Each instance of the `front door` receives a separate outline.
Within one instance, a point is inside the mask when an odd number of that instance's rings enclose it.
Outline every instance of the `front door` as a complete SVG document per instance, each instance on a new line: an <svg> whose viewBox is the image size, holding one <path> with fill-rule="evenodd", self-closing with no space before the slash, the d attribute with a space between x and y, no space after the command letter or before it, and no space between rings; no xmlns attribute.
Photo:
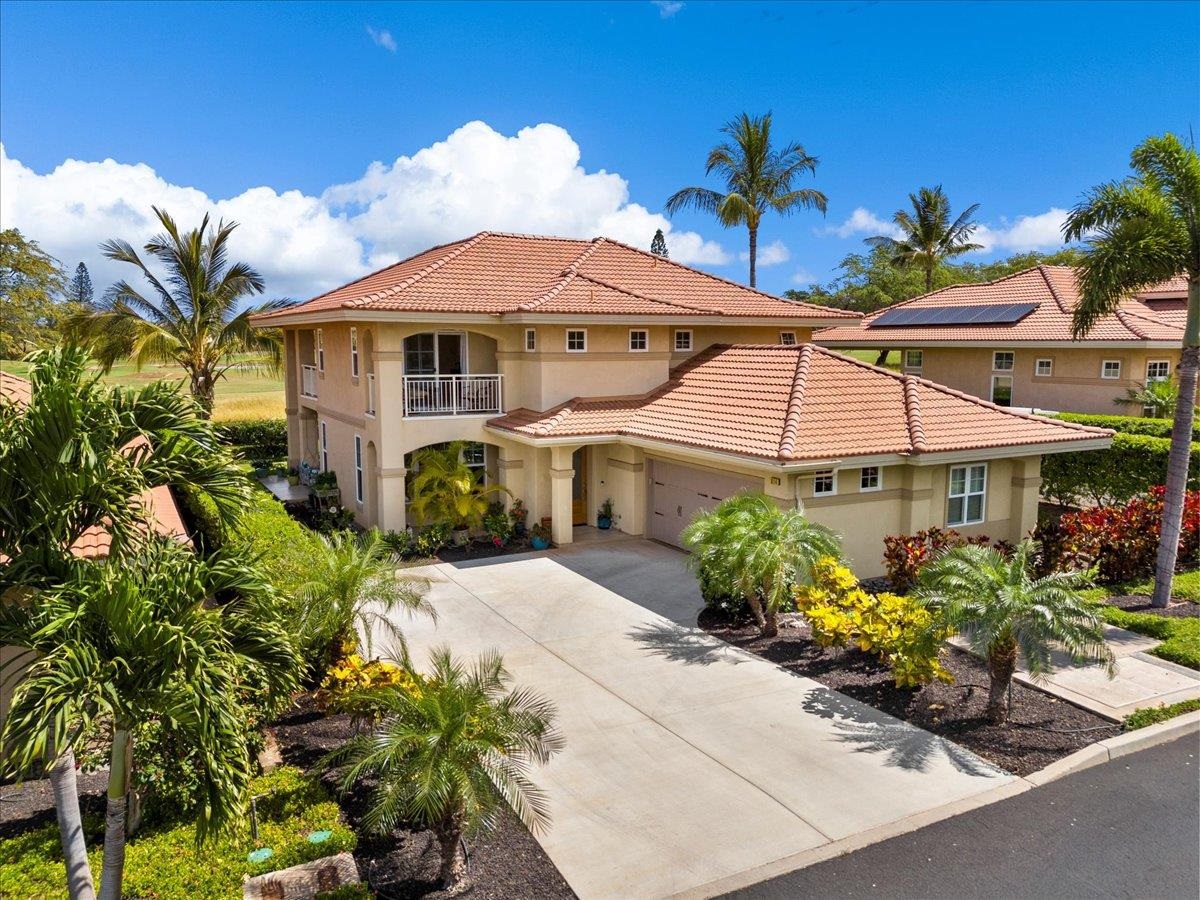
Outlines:
<svg viewBox="0 0 1200 900"><path fill-rule="evenodd" d="M573 469L572 494L573 505L572 514L572 525L586 525L588 518L588 498L586 469L587 457L587 448L580 448L573 453L572 460Z"/></svg>

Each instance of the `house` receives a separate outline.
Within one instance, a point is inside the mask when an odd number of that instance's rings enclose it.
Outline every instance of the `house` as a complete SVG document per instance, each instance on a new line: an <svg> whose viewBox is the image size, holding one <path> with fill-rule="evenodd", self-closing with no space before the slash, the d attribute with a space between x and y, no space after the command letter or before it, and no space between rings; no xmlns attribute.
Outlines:
<svg viewBox="0 0 1200 900"><path fill-rule="evenodd" d="M1032 409L1108 414L1137 414L1141 411L1116 403L1132 388L1171 376L1180 358L1185 314L1186 282L1181 278L1160 284L1128 299L1115 313L1101 318L1085 337L1075 341L1071 333L1072 314L1080 296L1074 267L1041 265L989 283L954 285L867 315L860 321L821 330L813 337L816 344L839 349L863 348L900 350L902 370L1003 405Z"/></svg>
<svg viewBox="0 0 1200 900"><path fill-rule="evenodd" d="M845 534L847 551L863 577L880 573L883 535L941 524L1013 539L1035 524L1041 454L1107 446L1110 432L1015 413L922 379L877 368L809 343L812 328L858 320L854 314L776 298L603 238L587 241L485 233L423 253L292 308L255 317L255 323L285 331L289 458L337 471L343 495L362 524L397 530L407 525L405 484L413 450L452 440L470 441L469 462L524 501L534 521L550 516L555 543L570 543L575 526L595 524L597 506L611 497L620 531L675 544L692 514L741 489L761 490Z"/></svg>

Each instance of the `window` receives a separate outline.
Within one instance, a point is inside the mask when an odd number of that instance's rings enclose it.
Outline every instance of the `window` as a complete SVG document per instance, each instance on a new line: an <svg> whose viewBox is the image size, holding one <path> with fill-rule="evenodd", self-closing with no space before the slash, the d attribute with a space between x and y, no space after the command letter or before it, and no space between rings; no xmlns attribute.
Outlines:
<svg viewBox="0 0 1200 900"><path fill-rule="evenodd" d="M351 368L351 375L356 378L359 376L360 368L359 359L358 332L356 327L350 327L350 346Z"/></svg>
<svg viewBox="0 0 1200 900"><path fill-rule="evenodd" d="M316 358L318 371L323 373L325 368L323 337L323 331L319 327L315 332Z"/></svg>
<svg viewBox="0 0 1200 900"><path fill-rule="evenodd" d="M356 434L354 438L355 485L355 495L356 501L359 505L363 505L364 495L364 480L363 463L362 440L361 436Z"/></svg>
<svg viewBox="0 0 1200 900"><path fill-rule="evenodd" d="M863 467L860 471L860 492L878 491L882 488L881 469L879 466Z"/></svg>
<svg viewBox="0 0 1200 900"><path fill-rule="evenodd" d="M320 443L321 465L321 471L329 471L329 465L327 423L323 421L320 424Z"/></svg>
<svg viewBox="0 0 1200 900"><path fill-rule="evenodd" d="M814 473L813 492L813 496L827 496L836 494L836 475L834 470L822 470Z"/></svg>
<svg viewBox="0 0 1200 900"><path fill-rule="evenodd" d="M632 352L642 352L648 350L648 331L643 329L634 329L629 331L629 350Z"/></svg>
<svg viewBox="0 0 1200 900"><path fill-rule="evenodd" d="M536 329L530 328L525 330L524 349L528 352L532 352L536 350Z"/></svg>
<svg viewBox="0 0 1200 900"><path fill-rule="evenodd" d="M1146 383L1166 381L1170 376L1170 362L1166 360L1151 360L1147 362L1146 379Z"/></svg>
<svg viewBox="0 0 1200 900"><path fill-rule="evenodd" d="M1005 351L1002 351L993 353L993 371L1013 371L1015 363L1015 356L1013 352Z"/></svg>
<svg viewBox="0 0 1200 900"><path fill-rule="evenodd" d="M1119 379L1121 375L1121 360L1105 360L1102 362L1101 375L1102 379L1110 380Z"/></svg>
<svg viewBox="0 0 1200 900"><path fill-rule="evenodd" d="M1039 377L1050 377L1053 373L1053 360L1050 358L1040 358L1036 360L1035 375Z"/></svg>
<svg viewBox="0 0 1200 900"><path fill-rule="evenodd" d="M950 470L947 520L948 526L957 526L982 522L984 520L987 464L953 467Z"/></svg>
<svg viewBox="0 0 1200 900"><path fill-rule="evenodd" d="M1013 378L1010 376L994 375L992 378L991 393L991 401L995 404L1001 406L1012 406L1012 398Z"/></svg>
<svg viewBox="0 0 1200 900"><path fill-rule="evenodd" d="M781 331L780 333L779 340L780 344L789 346L797 344L796 332L792 331Z"/></svg>
<svg viewBox="0 0 1200 900"><path fill-rule="evenodd" d="M586 329L568 329L566 332L566 352L585 352L587 348L587 334Z"/></svg>
<svg viewBox="0 0 1200 900"><path fill-rule="evenodd" d="M676 330L674 333L674 347L675 351L690 351L693 347L693 331L689 329L687 330Z"/></svg>
<svg viewBox="0 0 1200 900"><path fill-rule="evenodd" d="M436 337L435 333L420 333L415 335L411 335L404 340L404 363L406 375L424 375L437 373Z"/></svg>
<svg viewBox="0 0 1200 900"><path fill-rule="evenodd" d="M463 448L462 455L464 464L473 471L477 482L481 484L486 483L486 449L484 444L479 442L467 442Z"/></svg>
<svg viewBox="0 0 1200 900"><path fill-rule="evenodd" d="M906 350L904 354L904 369L919 372L923 366L923 351L919 350Z"/></svg>

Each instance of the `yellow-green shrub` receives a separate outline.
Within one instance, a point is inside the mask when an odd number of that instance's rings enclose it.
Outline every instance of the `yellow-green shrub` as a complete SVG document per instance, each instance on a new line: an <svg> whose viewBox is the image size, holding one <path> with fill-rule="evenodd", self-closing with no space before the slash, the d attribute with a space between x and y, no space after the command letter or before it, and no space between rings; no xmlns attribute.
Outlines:
<svg viewBox="0 0 1200 900"><path fill-rule="evenodd" d="M356 717L371 716L373 709L371 694L379 689L398 686L411 693L418 693L420 689L419 676L395 664L380 660L364 660L358 653L349 653L330 667L317 692L315 698L320 709L340 713L347 713Z"/></svg>

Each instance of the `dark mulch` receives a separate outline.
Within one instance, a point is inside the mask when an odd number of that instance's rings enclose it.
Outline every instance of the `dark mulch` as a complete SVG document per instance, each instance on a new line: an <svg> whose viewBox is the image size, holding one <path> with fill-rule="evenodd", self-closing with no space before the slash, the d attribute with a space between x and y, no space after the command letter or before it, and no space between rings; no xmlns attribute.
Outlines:
<svg viewBox="0 0 1200 900"><path fill-rule="evenodd" d="M26 781L20 784L8 784L0 786L0 840L13 837L57 820L50 782L48 777ZM92 814L104 816L108 771L98 771L85 774L81 772L77 775L81 812L85 816Z"/></svg>
<svg viewBox="0 0 1200 900"><path fill-rule="evenodd" d="M449 546L436 553L436 559L441 562L452 563L505 556L530 552L532 548L527 540L514 540L501 547L496 547L493 543L486 541L473 542L465 548Z"/></svg>
<svg viewBox="0 0 1200 900"><path fill-rule="evenodd" d="M775 639L760 639L757 628L750 622L732 622L724 614L706 609L699 617L699 627L725 641L778 664L797 675L809 677L852 698L947 739L1019 776L1029 774L1090 744L1119 734L1120 726L1035 689L1013 682L1011 723L1006 726L991 725L984 716L988 690L987 668L971 654L951 649L942 652L942 665L954 675L954 684L935 682L916 689L897 688L887 668L872 655L856 650L823 649L809 638L809 630L799 617L791 617Z"/></svg>
<svg viewBox="0 0 1200 900"><path fill-rule="evenodd" d="M1106 603L1130 612L1147 613L1172 618L1200 618L1200 604L1185 600L1171 603L1167 608L1157 608L1150 605L1150 597L1143 595L1125 595L1108 597Z"/></svg>
<svg viewBox="0 0 1200 900"><path fill-rule="evenodd" d="M477 835L468 842L471 888L457 896L480 898L574 898L574 894L542 849L511 811L505 807L495 830ZM361 873L381 898L442 898L448 896L438 885L439 849L432 832L401 828L392 834L381 837L360 832L355 856ZM347 715L324 716L315 706L310 694L300 695L294 708L273 726L284 762L311 770L324 754L344 744L355 732ZM359 788L339 799L347 820L356 830L369 802L369 789ZM328 776L323 776L327 784L334 786Z"/></svg>

